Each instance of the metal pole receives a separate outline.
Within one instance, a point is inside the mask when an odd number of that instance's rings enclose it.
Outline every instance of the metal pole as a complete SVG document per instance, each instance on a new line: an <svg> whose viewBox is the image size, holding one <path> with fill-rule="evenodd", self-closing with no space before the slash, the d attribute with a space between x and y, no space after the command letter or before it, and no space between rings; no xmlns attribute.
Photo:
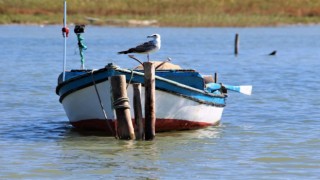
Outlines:
<svg viewBox="0 0 320 180"><path fill-rule="evenodd" d="M63 81L65 81L65 77L66 65L66 56L67 36L65 32L64 33L64 48L63 63ZM64 17L63 21L64 25L64 28L66 28L67 14L67 4L66 0L64 2Z"/></svg>

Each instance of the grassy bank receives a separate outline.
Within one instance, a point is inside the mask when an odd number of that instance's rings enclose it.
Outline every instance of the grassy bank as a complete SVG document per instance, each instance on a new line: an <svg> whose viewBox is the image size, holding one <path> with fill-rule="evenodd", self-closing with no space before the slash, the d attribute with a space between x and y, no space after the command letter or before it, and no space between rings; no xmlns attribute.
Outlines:
<svg viewBox="0 0 320 180"><path fill-rule="evenodd" d="M286 24L296 24L300 23L305 24L316 23L320 23L320 0L236 0L68 0L68 23L82 23L89 24L88 17L93 17L90 22L101 25L111 24L126 25L127 21L131 19L140 20L156 20L158 26L270 26ZM63 0L0 0L0 24L19 23L56 24L62 23Z"/></svg>

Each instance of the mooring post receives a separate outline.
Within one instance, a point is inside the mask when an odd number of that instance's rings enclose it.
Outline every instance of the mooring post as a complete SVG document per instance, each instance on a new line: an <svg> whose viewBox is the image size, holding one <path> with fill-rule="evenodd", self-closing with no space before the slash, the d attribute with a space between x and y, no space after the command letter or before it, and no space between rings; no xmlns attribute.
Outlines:
<svg viewBox="0 0 320 180"><path fill-rule="evenodd" d="M135 139L134 129L132 124L132 120L131 118L129 100L127 95L126 86L126 82L125 75L122 75L118 76L113 76L111 77L111 81L112 93L114 101L113 102L113 106L116 112L117 122L117 130L119 139Z"/></svg>
<svg viewBox="0 0 320 180"><path fill-rule="evenodd" d="M142 65L144 65L144 70L145 78L144 76L145 90L145 140L153 140L155 136L155 123L156 119L155 114L155 67L153 63L151 62L146 62Z"/></svg>
<svg viewBox="0 0 320 180"><path fill-rule="evenodd" d="M239 48L238 50L239 46L239 37L238 33L236 33L235 38L235 52L234 50L235 55L238 55L238 52Z"/></svg>
<svg viewBox="0 0 320 180"><path fill-rule="evenodd" d="M136 139L139 140L143 140L144 138L144 132L142 111L141 98L141 84L139 83L133 83L133 89L134 99L133 97L134 110L135 124L137 128L136 135Z"/></svg>
<svg viewBox="0 0 320 180"><path fill-rule="evenodd" d="M218 81L218 75L216 71L214 74L214 83L217 83Z"/></svg>

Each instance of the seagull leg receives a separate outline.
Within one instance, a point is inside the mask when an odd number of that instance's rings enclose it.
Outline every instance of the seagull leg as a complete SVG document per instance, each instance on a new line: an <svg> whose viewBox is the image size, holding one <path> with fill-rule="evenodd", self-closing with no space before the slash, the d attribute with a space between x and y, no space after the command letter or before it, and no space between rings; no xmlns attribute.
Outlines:
<svg viewBox="0 0 320 180"><path fill-rule="evenodd" d="M149 56L149 52L147 55L148 62L150 62Z"/></svg>

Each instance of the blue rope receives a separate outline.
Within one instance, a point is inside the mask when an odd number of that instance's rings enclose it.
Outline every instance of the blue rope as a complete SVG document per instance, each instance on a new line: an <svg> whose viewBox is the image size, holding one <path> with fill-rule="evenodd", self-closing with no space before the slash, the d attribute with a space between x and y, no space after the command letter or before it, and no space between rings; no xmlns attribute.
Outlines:
<svg viewBox="0 0 320 180"><path fill-rule="evenodd" d="M80 50L81 63L82 67L84 67L84 63L85 61L83 51L86 50L87 50L87 46L83 43L84 38L82 37L80 33L75 34L77 35L78 42L79 52Z"/></svg>

